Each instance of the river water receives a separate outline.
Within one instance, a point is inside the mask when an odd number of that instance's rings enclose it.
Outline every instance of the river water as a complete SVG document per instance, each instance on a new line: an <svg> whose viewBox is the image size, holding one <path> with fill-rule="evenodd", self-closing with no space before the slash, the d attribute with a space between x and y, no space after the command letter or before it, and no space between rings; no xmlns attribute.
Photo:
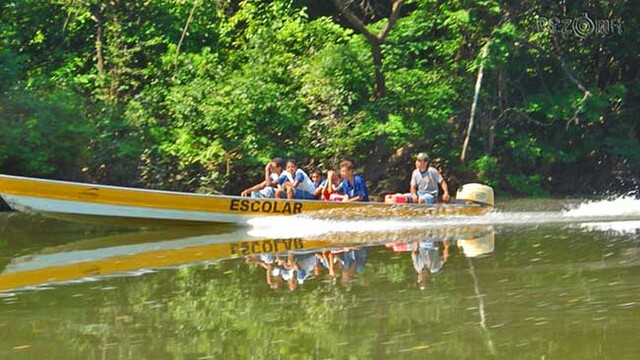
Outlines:
<svg viewBox="0 0 640 360"><path fill-rule="evenodd" d="M71 223L12 213L0 214L0 359L184 359L277 358L367 359L371 358L448 359L637 359L640 346L640 201L629 197L606 201L511 201L489 215L472 218L390 219L351 221L299 218L256 220L249 229L224 226L155 228Z"/></svg>

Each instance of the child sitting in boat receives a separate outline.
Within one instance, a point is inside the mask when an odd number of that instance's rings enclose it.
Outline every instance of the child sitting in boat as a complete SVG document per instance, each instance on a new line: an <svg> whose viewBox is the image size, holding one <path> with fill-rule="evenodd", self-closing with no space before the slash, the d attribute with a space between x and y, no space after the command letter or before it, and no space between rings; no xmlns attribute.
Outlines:
<svg viewBox="0 0 640 360"><path fill-rule="evenodd" d="M293 159L289 159L286 165L287 173L280 176L278 182L282 187L282 191L276 191L276 197L281 198L285 192L287 199L302 199L307 200L314 199L314 194L315 188L311 179L303 170L299 168L297 162Z"/></svg>
<svg viewBox="0 0 640 360"><path fill-rule="evenodd" d="M330 196L334 196L333 201L341 201L341 198L338 200L335 199L336 196L344 196L338 194L338 189L342 181L338 173L331 169L327 173L327 178L322 180L319 187L316 188L314 195L317 199L324 200L332 200Z"/></svg>
<svg viewBox="0 0 640 360"><path fill-rule="evenodd" d="M271 198L275 197L275 189L278 185L278 180L283 172L283 159L279 157L274 157L265 167L264 174L265 176L263 181L242 191L240 195L244 197L250 196L256 198Z"/></svg>
<svg viewBox="0 0 640 360"><path fill-rule="evenodd" d="M310 177L316 190L325 184L326 180L322 178L322 173L319 168L314 168L312 172L311 173Z"/></svg>
<svg viewBox="0 0 640 360"><path fill-rule="evenodd" d="M354 165L352 161L348 160L345 160L340 163L340 173L343 180L339 186L338 191L341 194L346 196L341 200L346 202L361 201L369 202L369 197L365 181L362 176L354 174Z"/></svg>

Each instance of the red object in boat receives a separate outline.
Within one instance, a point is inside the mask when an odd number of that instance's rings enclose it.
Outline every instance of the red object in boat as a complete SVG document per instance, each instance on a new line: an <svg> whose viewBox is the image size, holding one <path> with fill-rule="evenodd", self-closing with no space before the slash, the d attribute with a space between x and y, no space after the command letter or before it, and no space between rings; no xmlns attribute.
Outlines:
<svg viewBox="0 0 640 360"><path fill-rule="evenodd" d="M384 202L387 203L394 204L408 203L409 201L408 196L404 194L400 193L397 193L393 194L389 194L385 196L385 198Z"/></svg>

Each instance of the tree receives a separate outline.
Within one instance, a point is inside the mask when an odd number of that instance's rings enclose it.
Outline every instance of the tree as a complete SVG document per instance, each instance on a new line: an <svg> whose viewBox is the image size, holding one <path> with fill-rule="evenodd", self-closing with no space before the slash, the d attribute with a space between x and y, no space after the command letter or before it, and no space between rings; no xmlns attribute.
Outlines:
<svg viewBox="0 0 640 360"><path fill-rule="evenodd" d="M374 97L377 101L386 94L386 87L383 66L382 44L389 33L396 23L400 15L404 0L393 0L391 6L391 12L388 21L379 32L375 34L365 26L365 22L356 16L352 9L354 0L332 0L335 5L351 25L366 38L371 48L371 52L375 75L374 88ZM365 0L358 2L359 9L363 14L367 14L372 6L369 0Z"/></svg>

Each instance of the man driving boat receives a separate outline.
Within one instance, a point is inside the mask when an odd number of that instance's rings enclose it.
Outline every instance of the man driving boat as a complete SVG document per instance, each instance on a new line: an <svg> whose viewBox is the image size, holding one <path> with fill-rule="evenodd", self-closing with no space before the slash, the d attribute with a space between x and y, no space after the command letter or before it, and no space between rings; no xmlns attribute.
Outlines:
<svg viewBox="0 0 640 360"><path fill-rule="evenodd" d="M410 193L412 202L417 203L435 204L439 191L439 184L443 190L442 198L444 202L448 202L450 197L447 184L440 173L434 167L430 166L430 159L426 153L421 152L417 154L415 163L416 169L413 171L410 182Z"/></svg>

